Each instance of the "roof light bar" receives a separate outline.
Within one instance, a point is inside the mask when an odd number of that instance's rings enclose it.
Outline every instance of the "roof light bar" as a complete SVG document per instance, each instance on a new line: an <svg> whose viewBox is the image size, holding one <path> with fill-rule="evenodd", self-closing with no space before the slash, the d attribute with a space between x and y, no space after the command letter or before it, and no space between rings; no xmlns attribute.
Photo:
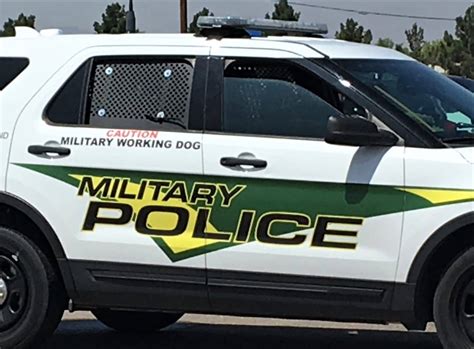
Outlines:
<svg viewBox="0 0 474 349"><path fill-rule="evenodd" d="M269 34L294 34L317 35L321 35L328 34L328 28L326 24L307 23L265 19L249 19L238 17L220 17L200 16L197 23L199 28L204 29L231 29L251 31L262 31Z"/></svg>

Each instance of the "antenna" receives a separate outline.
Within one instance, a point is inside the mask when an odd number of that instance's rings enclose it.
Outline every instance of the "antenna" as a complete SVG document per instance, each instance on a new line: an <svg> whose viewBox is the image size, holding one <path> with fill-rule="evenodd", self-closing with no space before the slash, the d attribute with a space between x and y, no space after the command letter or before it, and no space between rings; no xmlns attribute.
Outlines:
<svg viewBox="0 0 474 349"><path fill-rule="evenodd" d="M136 17L134 11L133 4L133 0L129 0L129 9L126 14L126 29L127 33L135 33L136 31Z"/></svg>

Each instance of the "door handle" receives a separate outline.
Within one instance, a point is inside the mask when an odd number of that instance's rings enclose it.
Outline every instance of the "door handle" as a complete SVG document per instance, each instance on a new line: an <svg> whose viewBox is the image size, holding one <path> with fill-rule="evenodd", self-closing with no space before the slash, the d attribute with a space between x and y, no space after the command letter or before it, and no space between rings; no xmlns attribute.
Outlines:
<svg viewBox="0 0 474 349"><path fill-rule="evenodd" d="M71 154L71 150L68 148L58 146L38 145L32 145L28 147L28 152L31 154L35 155L39 155L56 154L60 156L68 156Z"/></svg>
<svg viewBox="0 0 474 349"><path fill-rule="evenodd" d="M221 158L220 162L222 166L231 168L241 166L251 166L255 168L256 169L263 169L267 167L267 161L258 159L239 158L233 157L223 157L225 158Z"/></svg>

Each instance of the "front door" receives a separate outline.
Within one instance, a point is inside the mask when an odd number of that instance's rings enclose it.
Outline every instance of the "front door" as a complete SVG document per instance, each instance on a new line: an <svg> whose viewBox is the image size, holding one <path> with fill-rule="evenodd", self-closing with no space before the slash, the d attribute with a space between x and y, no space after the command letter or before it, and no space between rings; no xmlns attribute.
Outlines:
<svg viewBox="0 0 474 349"><path fill-rule="evenodd" d="M211 125L212 129L207 128L203 140L204 172L206 176L233 189L227 200L216 201L209 213L210 226L221 235L209 235L207 263L211 303L217 309L228 309L233 294L240 299L235 311L246 313L280 314L283 299L291 299L294 307L284 310L290 315L305 316L312 311L311 302L318 300L332 301L353 297L368 303L389 304L388 294L378 283L389 285L395 278L402 229L403 191L403 147L357 147L329 145L324 140L328 118L332 115L355 114L376 120L375 116L343 93L348 86L335 81L330 84L310 69L299 65L303 60L286 58L289 53L272 53L272 59L256 58L255 49L246 56L245 50L227 51L222 60L215 59L213 71L221 72L220 82L223 105L220 115L207 115L206 125Z"/></svg>

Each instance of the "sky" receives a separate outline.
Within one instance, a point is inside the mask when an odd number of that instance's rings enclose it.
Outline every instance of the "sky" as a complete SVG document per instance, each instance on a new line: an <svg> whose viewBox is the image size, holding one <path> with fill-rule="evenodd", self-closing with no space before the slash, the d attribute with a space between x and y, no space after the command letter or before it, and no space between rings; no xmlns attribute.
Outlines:
<svg viewBox="0 0 474 349"><path fill-rule="evenodd" d="M129 0L0 0L0 24L4 22L9 18L17 17L19 13L34 14L37 18L37 28L61 28L67 33L93 33L93 21L99 21L108 3L117 1L126 4ZM399 43L404 41L404 31L412 26L415 21L425 29L425 39L430 40L441 38L445 30L454 32L455 21L435 21L385 17L303 7L294 5L295 9L302 12L301 20L307 22L328 23L331 38L339 27L340 23L351 17L367 28L371 29L375 38L389 37ZM464 14L466 10L474 1L460 0L364 0L336 0L332 1L308 0L294 0L297 2L367 11L426 16L454 18ZM134 0L138 29L147 32L179 32L179 0ZM209 8L217 16L231 15L245 17L262 17L268 12L272 11L275 0L188 0L189 11L188 16L190 22L194 13L205 7Z"/></svg>

